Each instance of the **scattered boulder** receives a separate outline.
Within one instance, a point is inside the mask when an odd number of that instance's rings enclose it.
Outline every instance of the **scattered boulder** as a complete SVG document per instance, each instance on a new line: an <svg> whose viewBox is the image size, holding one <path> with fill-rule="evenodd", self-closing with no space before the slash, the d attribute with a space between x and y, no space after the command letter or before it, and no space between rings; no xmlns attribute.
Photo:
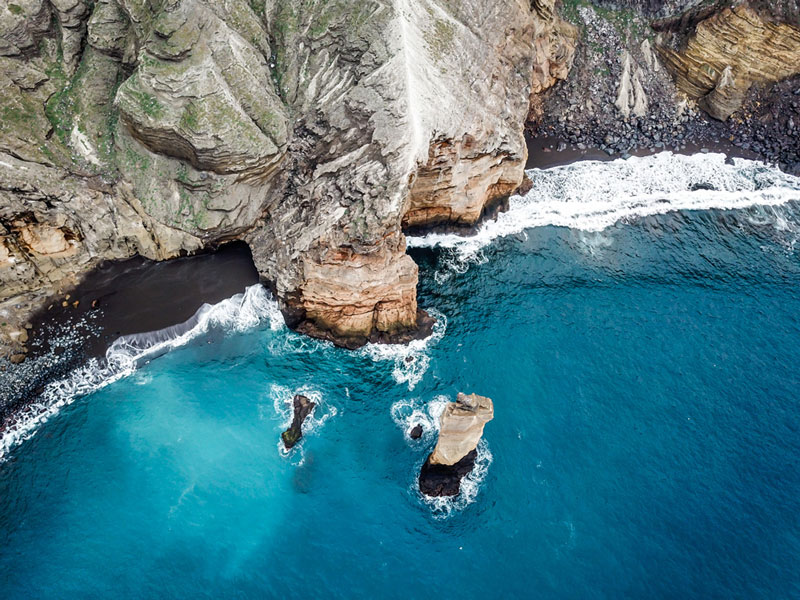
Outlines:
<svg viewBox="0 0 800 600"><path fill-rule="evenodd" d="M305 396L297 394L293 400L293 407L294 413L292 422L289 428L281 434L281 438L287 450L292 448L299 441L302 436L302 425L304 421L311 413L317 404Z"/></svg>
<svg viewBox="0 0 800 600"><path fill-rule="evenodd" d="M485 424L493 419L493 404L491 399L474 394L467 395L459 392L456 402L448 404L441 416L439 438L433 452L428 457L422 468L419 478L419 486L423 494L430 496L453 496L459 493L461 479L472 470L477 453L476 448L482 436Z"/></svg>
<svg viewBox="0 0 800 600"><path fill-rule="evenodd" d="M740 108L744 101L747 90L741 86L737 86L733 71L730 65L725 67L719 78L715 87L705 96L698 101L698 106L707 112L710 116L721 121L727 120L734 112Z"/></svg>
<svg viewBox="0 0 800 600"><path fill-rule="evenodd" d="M514 194L524 196L533 189L533 182L526 173L523 178L522 182L514 193Z"/></svg>
<svg viewBox="0 0 800 600"><path fill-rule="evenodd" d="M414 440L422 438L423 433L423 428L421 424L416 424L409 432L409 437Z"/></svg>

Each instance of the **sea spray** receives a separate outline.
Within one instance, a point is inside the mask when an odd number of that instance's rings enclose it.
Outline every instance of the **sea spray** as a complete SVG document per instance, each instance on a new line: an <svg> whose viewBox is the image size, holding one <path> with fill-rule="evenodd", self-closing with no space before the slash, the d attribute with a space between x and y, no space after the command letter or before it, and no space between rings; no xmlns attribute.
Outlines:
<svg viewBox="0 0 800 600"><path fill-rule="evenodd" d="M244 292L213 305L203 304L192 317L183 323L152 332L122 336L113 342L108 349L104 360L91 359L66 377L49 383L38 398L17 414L0 435L0 461L4 460L11 449L33 436L42 424L76 399L86 395L135 372L139 366L175 348L182 346L214 329L225 333L232 332L240 333L267 323L271 329L276 330L285 326L277 303L261 284L248 287Z"/></svg>
<svg viewBox="0 0 800 600"><path fill-rule="evenodd" d="M406 384L411 392L422 379L430 364L430 351L444 336L447 326L447 319L444 314L434 309L427 310L435 320L432 333L428 337L417 340L413 340L407 344L368 344L359 350L360 354L368 357L375 362L394 361L392 375L397 384Z"/></svg>
<svg viewBox="0 0 800 600"><path fill-rule="evenodd" d="M541 226L560 226L592 232L598 232L618 222L681 210L734 209L756 206L778 206L800 198L800 179L757 161L736 158L729 160L721 153L686 155L663 152L655 155L616 160L609 162L585 161L548 169L534 169L527 172L534 185L525 196L515 196L510 199L508 210L491 221L484 222L472 237L433 233L424 236L407 238L409 247L441 247L449 250L449 268L462 272L467 265L483 261L481 250L498 238L521 233L529 228Z"/></svg>

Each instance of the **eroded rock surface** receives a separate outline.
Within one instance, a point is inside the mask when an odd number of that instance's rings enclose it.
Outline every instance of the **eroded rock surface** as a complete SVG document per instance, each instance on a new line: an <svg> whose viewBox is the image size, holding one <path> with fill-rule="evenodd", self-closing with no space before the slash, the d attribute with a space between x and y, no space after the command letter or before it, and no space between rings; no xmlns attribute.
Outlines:
<svg viewBox="0 0 800 600"><path fill-rule="evenodd" d="M469 40L468 48L445 68L470 74L471 92L463 99L440 96L451 105L438 104L442 124L455 117L457 125L436 126L437 134L429 143L426 160L417 171L409 192L408 207L403 217L403 227L413 229L446 224L464 226L474 225L488 208L508 197L521 184L527 152L523 134L525 114L538 105L538 95L567 76L574 56L577 30L560 18L554 10L554 0L535 0L531 19L511 3L503 9L500 2L492 17L498 24L492 28L506 29L501 49L486 47L488 40ZM498 120L486 119L486 112L494 113L499 111L504 116ZM489 60L476 63L473 56L489 56ZM529 81L525 76L526 72L532 75Z"/></svg>
<svg viewBox="0 0 800 600"><path fill-rule="evenodd" d="M716 119L725 120L740 108L750 87L754 84L773 83L800 72L800 26L772 20L768 14L761 13L747 4L722 9L697 23L694 32L683 47L674 48L664 42L657 47L665 63L674 76L679 89Z"/></svg>
<svg viewBox="0 0 800 600"><path fill-rule="evenodd" d="M467 395L459 392L456 402L447 404L440 418L440 427L439 436L436 446L423 465L419 479L420 490L425 494L431 496L450 496L459 494L461 479L472 470L476 456L476 448L483 434L485 424L492 420L494 415L492 399L474 394Z"/></svg>
<svg viewBox="0 0 800 600"><path fill-rule="evenodd" d="M209 0L57 0L21 0L0 9L0 99L4 111L0 126L0 188L9 200L1 206L0 299L22 314L102 261L139 254L159 260L234 239L247 240L262 278L271 285L291 324L304 332L353 347L368 340L399 341L425 332L431 324L416 302L417 267L405 253L402 223L474 222L488 203L508 194L520 184L526 154L522 131L531 93L565 75L572 56L562 34L569 29L552 12L552 1L420 0L213 1Z"/></svg>

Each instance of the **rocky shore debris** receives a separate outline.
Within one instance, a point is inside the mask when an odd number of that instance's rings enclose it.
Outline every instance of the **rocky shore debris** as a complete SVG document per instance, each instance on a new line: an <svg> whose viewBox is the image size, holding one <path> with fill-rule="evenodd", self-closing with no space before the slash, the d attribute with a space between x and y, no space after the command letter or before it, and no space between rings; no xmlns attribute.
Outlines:
<svg viewBox="0 0 800 600"><path fill-rule="evenodd" d="M281 438L287 450L291 449L295 445L296 445L302 436L302 425L306 418L311 414L317 404L305 396L299 394L294 396L293 403L293 419L290 427L281 434Z"/></svg>
<svg viewBox="0 0 800 600"><path fill-rule="evenodd" d="M554 138L581 151L597 148L610 156L626 157L633 153L696 150L701 144L734 155L773 162L788 173L800 173L797 131L800 127L800 104L792 94L800 81L797 54L800 50L800 30L796 25L796 12L788 15L779 3L762 3L751 0L731 9L718 2L708 6L699 5L682 14L683 3L653 1L646 6L635 2L591 3L572 9L562 7L564 14L580 29L581 37L569 77L542 98L540 110L530 115L528 131L542 138ZM653 20L657 13L664 18Z"/></svg>
<svg viewBox="0 0 800 600"><path fill-rule="evenodd" d="M456 402L448 403L441 416L439 438L433 451L428 457L422 467L419 478L420 491L427 496L453 496L458 495L462 478L472 471L477 455L477 446L483 434L485 424L492 420L494 415L493 403L490 398L477 395L459 393Z"/></svg>
<svg viewBox="0 0 800 600"><path fill-rule="evenodd" d="M417 440L421 438L424 432L423 428L421 424L417 424L409 430L409 437L412 439Z"/></svg>

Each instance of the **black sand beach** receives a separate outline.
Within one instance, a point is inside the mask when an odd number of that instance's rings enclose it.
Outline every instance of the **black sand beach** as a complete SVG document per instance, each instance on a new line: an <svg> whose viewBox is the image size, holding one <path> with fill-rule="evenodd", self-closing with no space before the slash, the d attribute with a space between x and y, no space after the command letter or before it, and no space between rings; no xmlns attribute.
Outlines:
<svg viewBox="0 0 800 600"><path fill-rule="evenodd" d="M104 356L109 344L122 335L157 330L186 321L205 303L217 303L260 281L249 249L245 243L230 243L213 252L162 262L157 262L141 258L103 264L93 271L75 288L56 299L32 319L30 350L27 360L0 373L0 419L8 419L12 414L38 395L45 384L73 369L88 359Z"/></svg>

